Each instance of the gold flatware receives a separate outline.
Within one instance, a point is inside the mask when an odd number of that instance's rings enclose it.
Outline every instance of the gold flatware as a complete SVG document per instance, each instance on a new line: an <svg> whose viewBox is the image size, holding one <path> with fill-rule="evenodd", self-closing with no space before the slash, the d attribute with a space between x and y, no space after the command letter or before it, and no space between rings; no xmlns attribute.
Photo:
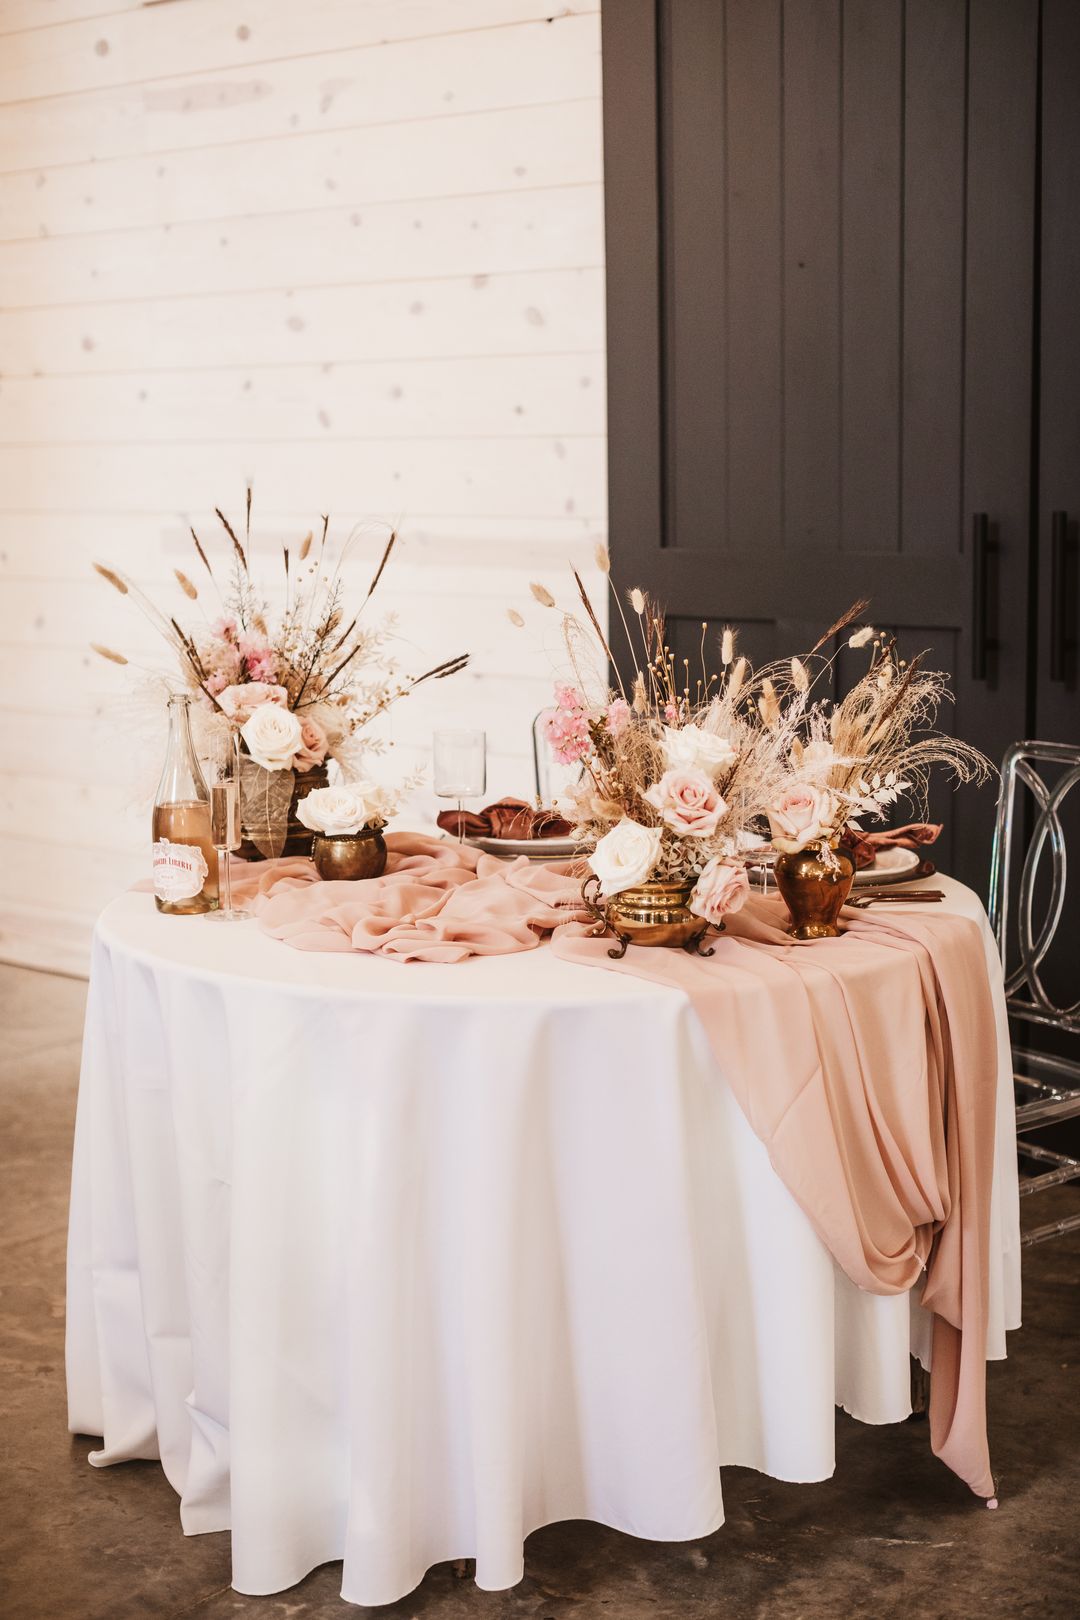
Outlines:
<svg viewBox="0 0 1080 1620"><path fill-rule="evenodd" d="M864 894L848 899L846 905L863 910L871 905L886 903L940 903L946 897L942 891L927 890L922 892L908 890L906 891L883 891L879 893Z"/></svg>

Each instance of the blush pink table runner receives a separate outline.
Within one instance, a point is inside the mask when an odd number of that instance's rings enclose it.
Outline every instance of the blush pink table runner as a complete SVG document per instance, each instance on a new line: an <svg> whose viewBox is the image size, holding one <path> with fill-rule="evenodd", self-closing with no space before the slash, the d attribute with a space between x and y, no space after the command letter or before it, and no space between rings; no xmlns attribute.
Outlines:
<svg viewBox="0 0 1080 1620"><path fill-rule="evenodd" d="M446 962L536 948L550 932L558 955L679 988L690 997L725 1075L776 1170L846 1275L868 1292L906 1292L926 1273L922 1303L934 1313L930 1418L932 1449L981 1497L993 1496L985 1417L985 1356L997 1061L994 1011L978 924L942 911L852 913L844 936L798 946L783 932L781 903L755 897L732 919L707 960L675 950L633 948L617 963L606 954L610 941L589 937L580 917L579 876L568 866L512 862L419 834L391 834L386 875L363 883L321 882L307 859L282 860L240 869L233 888L269 934L300 950L378 952L396 959ZM895 987L898 957L908 994L883 992L883 980Z"/></svg>

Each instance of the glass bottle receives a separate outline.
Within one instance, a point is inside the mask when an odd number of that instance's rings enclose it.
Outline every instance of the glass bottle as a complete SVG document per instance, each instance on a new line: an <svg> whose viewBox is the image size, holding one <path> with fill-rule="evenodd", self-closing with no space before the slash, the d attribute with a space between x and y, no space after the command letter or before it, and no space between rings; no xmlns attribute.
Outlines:
<svg viewBox="0 0 1080 1620"><path fill-rule="evenodd" d="M175 693L169 700L170 725L166 758L156 797L152 823L154 892L157 909L167 914L186 915L204 913L218 908L218 862L212 839L209 793L192 744L190 728L190 697Z"/></svg>

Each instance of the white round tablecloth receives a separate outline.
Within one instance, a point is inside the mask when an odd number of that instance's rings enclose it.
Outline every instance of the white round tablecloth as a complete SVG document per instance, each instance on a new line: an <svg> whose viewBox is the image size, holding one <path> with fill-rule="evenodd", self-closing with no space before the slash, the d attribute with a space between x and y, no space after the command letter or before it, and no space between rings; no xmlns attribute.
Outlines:
<svg viewBox="0 0 1080 1620"><path fill-rule="evenodd" d="M834 1402L871 1424L909 1414L909 1348L926 1357L929 1320L912 1298L862 1294L841 1273L776 1175L728 1089L686 997L652 983L559 960L547 949L447 966L296 952L247 925L158 916L151 895L130 893L108 906L96 929L76 1132L69 1249L67 1349L70 1429L104 1437L95 1465L160 1456L187 1533L232 1529L233 1586L253 1595L286 1589L323 1561L343 1560L342 1597L369 1606L401 1598L436 1561L475 1556L480 1586L503 1589L522 1578L524 1537L546 1522L583 1517L656 1540L698 1538L723 1523L720 1466L739 1463L791 1482L825 1479L834 1467ZM1004 1355L1006 1329L1019 1324L1019 1251L1010 1065L999 994L999 1127L993 1208L989 1356ZM973 894L945 880L951 908L982 916Z"/></svg>

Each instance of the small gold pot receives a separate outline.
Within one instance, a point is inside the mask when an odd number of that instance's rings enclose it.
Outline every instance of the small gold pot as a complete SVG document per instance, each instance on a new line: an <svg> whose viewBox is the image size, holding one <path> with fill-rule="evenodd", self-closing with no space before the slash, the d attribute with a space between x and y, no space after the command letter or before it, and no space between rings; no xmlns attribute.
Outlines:
<svg viewBox="0 0 1080 1620"><path fill-rule="evenodd" d="M788 931L793 938L802 941L835 937L839 934L838 917L851 889L855 870L853 860L846 851L833 846L833 862L825 863L819 846L813 845L795 854L777 854L774 872L777 887L792 919Z"/></svg>
<svg viewBox="0 0 1080 1620"><path fill-rule="evenodd" d="M692 913L687 906L696 881L651 881L606 898L599 897L599 879L591 873L582 886L582 895L587 908L597 920L596 935L610 930L620 942L607 953L615 959L622 958L630 944L678 947L707 956L713 954L712 948L701 949L701 940L709 925L707 920Z"/></svg>
<svg viewBox="0 0 1080 1620"><path fill-rule="evenodd" d="M387 851L380 827L365 827L355 834L337 835L314 834L311 852L311 857L321 878L327 881L358 880L380 876L386 869Z"/></svg>

